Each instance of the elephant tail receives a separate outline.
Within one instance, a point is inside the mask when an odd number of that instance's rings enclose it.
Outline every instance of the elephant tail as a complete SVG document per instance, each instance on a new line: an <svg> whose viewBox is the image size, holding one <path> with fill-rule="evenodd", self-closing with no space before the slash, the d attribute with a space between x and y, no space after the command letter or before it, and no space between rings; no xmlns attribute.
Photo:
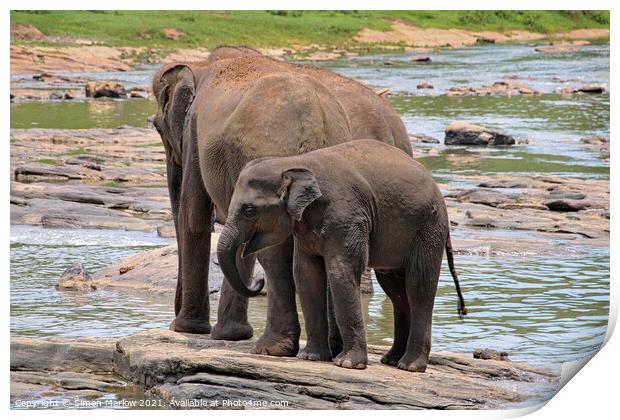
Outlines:
<svg viewBox="0 0 620 420"><path fill-rule="evenodd" d="M454 281L459 300L458 309L459 318L463 319L463 316L467 314L467 311L464 300L461 290L457 273L454 265L453 254L453 250L450 235L448 231L448 235L445 248L449 267L451 273Z"/></svg>

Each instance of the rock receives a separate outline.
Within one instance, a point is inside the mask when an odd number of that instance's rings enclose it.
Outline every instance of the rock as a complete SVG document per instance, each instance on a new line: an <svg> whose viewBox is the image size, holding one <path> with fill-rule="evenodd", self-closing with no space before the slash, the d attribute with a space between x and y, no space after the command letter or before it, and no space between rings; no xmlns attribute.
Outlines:
<svg viewBox="0 0 620 420"><path fill-rule="evenodd" d="M91 291L97 289L96 285L93 283L92 276L89 274L81 263L75 263L74 265L65 270L58 281L55 286L57 290Z"/></svg>
<svg viewBox="0 0 620 420"><path fill-rule="evenodd" d="M495 180L486 181L478 183L477 187L488 188L527 188L529 184L522 180L508 179L504 180L500 179L493 179Z"/></svg>
<svg viewBox="0 0 620 420"><path fill-rule="evenodd" d="M461 202L467 202L488 205L486 206L496 207L500 204L513 201L512 198L507 195L500 192L489 189L473 189L457 195L457 200Z"/></svg>
<svg viewBox="0 0 620 420"><path fill-rule="evenodd" d="M81 169L74 166L63 166L40 164L33 163L20 166L15 169L15 180L25 182L23 181L59 180L76 180L89 179L93 180L102 178L98 171L95 173L91 170L87 168Z"/></svg>
<svg viewBox="0 0 620 420"><path fill-rule="evenodd" d="M51 92L48 97L51 100L62 100L64 97L62 93L54 91L55 92Z"/></svg>
<svg viewBox="0 0 620 420"><path fill-rule="evenodd" d="M165 238L176 238L176 231L174 226L175 225L171 223L169 224L168 224L157 227L157 230L158 236Z"/></svg>
<svg viewBox="0 0 620 420"><path fill-rule="evenodd" d="M124 87L120 83L114 82L106 82L99 85L95 82L86 82L85 89L85 96L87 97L100 98L98 97L121 98L126 97L127 93Z"/></svg>
<svg viewBox="0 0 620 420"><path fill-rule="evenodd" d="M479 44L494 44L496 41L496 39L492 37L488 36L479 36L478 38L477 36L476 43Z"/></svg>
<svg viewBox="0 0 620 420"><path fill-rule="evenodd" d="M465 223L465 225L470 226L480 227L491 228L497 228L499 223L495 220L491 218L485 217L479 217L477 218L473 218Z"/></svg>
<svg viewBox="0 0 620 420"><path fill-rule="evenodd" d="M476 349L473 353L474 359L491 360L502 361L509 361L508 354L507 352L499 352L495 350L486 348L487 349Z"/></svg>
<svg viewBox="0 0 620 420"><path fill-rule="evenodd" d="M66 92L65 91L63 99L64 98L66 100L71 100L75 99L75 97L72 93L68 92Z"/></svg>
<svg viewBox="0 0 620 420"><path fill-rule="evenodd" d="M249 402L280 400L287 403L280 408L297 409L463 409L498 408L550 398L557 389L560 368L536 367L510 361L474 359L469 356L445 352L431 354L426 374L405 372L378 362L387 347L369 346L369 366L363 371L338 368L328 362L313 362L290 357L271 357L248 353L255 340L247 340L235 342L212 340L207 336L177 333L167 330L149 330L119 339L102 339L95 352L93 339L70 340L11 337L12 398L29 383L56 386L55 392L65 392L69 388L85 389L91 392L118 392L123 395L138 383L149 397L160 398L172 408L188 408L186 401L200 401L206 403L198 408L209 408L212 401L235 401L242 408L266 408ZM212 408L235 408L216 405Z"/></svg>
<svg viewBox="0 0 620 420"><path fill-rule="evenodd" d="M413 56L409 58L410 63L411 62L431 62L432 60L433 59L429 56Z"/></svg>
<svg viewBox="0 0 620 420"><path fill-rule="evenodd" d="M98 86L94 93L93 97L96 98L100 97L119 98L126 96L126 92L124 88L120 83L111 82L107 82L101 86Z"/></svg>
<svg viewBox="0 0 620 420"><path fill-rule="evenodd" d="M145 99L149 97L148 92L145 91L140 89L132 89L128 92L128 96L131 98L136 98Z"/></svg>
<svg viewBox="0 0 620 420"><path fill-rule="evenodd" d="M539 210L547 210L548 208L543 205L538 203L534 203L507 202L505 203L501 203L496 206L498 209L513 210L534 209Z"/></svg>
<svg viewBox="0 0 620 420"><path fill-rule="evenodd" d="M337 59L341 57L341 54L336 53L332 52L318 51L304 57L301 58L304 59L312 61L326 61L333 60Z"/></svg>
<svg viewBox="0 0 620 420"><path fill-rule="evenodd" d="M20 197L16 197L12 196L10 198L10 204L11 204L24 207L25 206L29 205L28 204L27 200L24 199Z"/></svg>
<svg viewBox="0 0 620 420"><path fill-rule="evenodd" d="M553 45L551 46L537 47L533 49L537 52L544 53L572 53L577 52L581 49L575 47L564 45Z"/></svg>
<svg viewBox="0 0 620 420"><path fill-rule="evenodd" d="M431 83L427 82L422 82L416 85L417 89L434 89L434 87Z"/></svg>
<svg viewBox="0 0 620 420"><path fill-rule="evenodd" d="M585 194L579 191L567 190L556 189L551 191L550 191L548 195L550 199L561 199L578 200L583 200L586 196Z"/></svg>
<svg viewBox="0 0 620 420"><path fill-rule="evenodd" d="M585 137L580 139L580 142L587 144L598 145L608 145L610 141L610 137L608 136L588 136L590 137Z"/></svg>
<svg viewBox="0 0 620 420"><path fill-rule="evenodd" d="M518 87L518 92L523 95L535 95L540 93L540 92L528 87L524 86L519 88Z"/></svg>
<svg viewBox="0 0 620 420"><path fill-rule="evenodd" d="M90 81L85 84L85 95L87 98L94 97L95 92L97 88L96 82Z"/></svg>
<svg viewBox="0 0 620 420"><path fill-rule="evenodd" d="M411 143L420 143L435 144L439 144L440 142L439 140L433 137L422 134L413 134L409 133L409 139Z"/></svg>
<svg viewBox="0 0 620 420"><path fill-rule="evenodd" d="M95 163L89 162L83 162L81 166L86 168L89 169L97 171L102 171L101 166Z"/></svg>
<svg viewBox="0 0 620 420"><path fill-rule="evenodd" d="M41 403L37 408L46 408L45 402L85 400L91 400L118 395L125 398L144 397L144 392L137 386L114 374L115 339L103 338L62 339L52 338L43 340L25 337L12 337L10 345L11 393L11 404L27 402Z"/></svg>
<svg viewBox="0 0 620 420"><path fill-rule="evenodd" d="M176 288L178 269L178 262L177 245L174 243L164 247L145 251L125 258L94 273L94 282L99 288L118 287L161 293L173 293ZM209 277L209 288L211 294L219 291L224 278L218 265L216 253L212 251L210 260ZM264 270L257 264L255 271L255 276L264 278ZM218 234L213 234L211 249L216 250Z"/></svg>
<svg viewBox="0 0 620 420"><path fill-rule="evenodd" d="M550 200L543 203L549 210L553 211L566 212L579 211L591 207L591 203L581 200L559 199Z"/></svg>
<svg viewBox="0 0 620 420"><path fill-rule="evenodd" d="M556 92L562 95L569 95L577 93L597 94L601 94L606 92L605 86L593 84L589 85L584 85L576 88L572 87L564 87L556 89Z"/></svg>
<svg viewBox="0 0 620 420"><path fill-rule="evenodd" d="M600 94L605 93L606 90L604 86L600 85L585 85L580 87L579 87L574 90L576 92L588 93L593 94Z"/></svg>
<svg viewBox="0 0 620 420"><path fill-rule="evenodd" d="M610 153L610 140L609 136L592 136L588 137L584 137L579 141L587 145L594 150L599 152L602 158L609 159Z"/></svg>
<svg viewBox="0 0 620 420"><path fill-rule="evenodd" d="M514 81L504 80L497 81L490 85L482 85L478 87L464 86L450 87L446 93L447 96L475 96L498 95L512 96L513 94L530 95L540 94L540 92L523 83Z"/></svg>
<svg viewBox="0 0 620 420"><path fill-rule="evenodd" d="M493 130L488 129L480 126L464 122L453 122L445 129L445 138L444 143L447 145L505 145L510 145L515 144L515 139L512 137Z"/></svg>

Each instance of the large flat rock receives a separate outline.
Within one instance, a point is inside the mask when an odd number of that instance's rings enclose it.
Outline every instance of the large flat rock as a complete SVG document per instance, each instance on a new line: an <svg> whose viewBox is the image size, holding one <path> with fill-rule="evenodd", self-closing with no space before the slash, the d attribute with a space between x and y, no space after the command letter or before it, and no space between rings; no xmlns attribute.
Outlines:
<svg viewBox="0 0 620 420"><path fill-rule="evenodd" d="M411 373L381 364L379 360L386 347L371 347L368 368L364 370L350 370L336 367L332 363L303 361L296 358L264 356L250 353L252 340L237 342L215 341L206 336L176 333L166 330L149 330L116 340L101 340L101 363L108 364L118 377L144 388L148 395L160 399L171 408L209 407L228 408L275 408L266 404L273 401L281 402L276 408L337 409L477 409L502 408L532 405L549 399L556 390L559 378L557 369L530 366L516 362L473 359L470 355L447 353L432 353L427 373ZM92 340L78 341L47 340L13 337L11 345L11 371L41 371L49 362L50 369L68 371L88 365L101 370L100 362L94 363L89 356L87 362L76 361L75 353L66 352L67 347L76 349L92 345ZM79 378L94 388L106 386L100 377ZM34 378L35 383L41 382L40 375L22 373L17 379L24 381ZM68 355L65 363L58 363L62 354ZM64 375L59 380L73 377ZM57 347L63 351L51 351ZM114 360L109 360L112 351Z"/></svg>

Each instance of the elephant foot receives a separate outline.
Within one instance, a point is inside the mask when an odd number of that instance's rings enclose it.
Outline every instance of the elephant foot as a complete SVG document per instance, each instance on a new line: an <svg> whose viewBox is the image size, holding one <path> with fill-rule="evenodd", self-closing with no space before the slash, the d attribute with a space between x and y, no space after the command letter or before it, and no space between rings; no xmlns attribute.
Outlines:
<svg viewBox="0 0 620 420"><path fill-rule="evenodd" d="M332 357L330 349L326 347L321 348L319 347L306 345L304 349L300 350L297 356L300 359L314 361L331 361Z"/></svg>
<svg viewBox="0 0 620 420"><path fill-rule="evenodd" d="M406 370L412 372L418 372L422 373L426 371L427 366L428 362L428 356L424 355L416 355L408 356L410 355L405 355L399 360L397 365L398 369Z"/></svg>
<svg viewBox="0 0 620 420"><path fill-rule="evenodd" d="M346 352L343 352L334 358L334 363L338 366L345 368L352 369L366 369L368 361L366 351L357 349L353 351L353 349Z"/></svg>
<svg viewBox="0 0 620 420"><path fill-rule="evenodd" d="M189 333L198 334L207 334L211 333L212 328L208 320L190 320L178 317L172 321L169 327L172 331Z"/></svg>
<svg viewBox="0 0 620 420"><path fill-rule="evenodd" d="M292 357L296 356L299 350L299 338L278 336L265 332L257 341L254 348L254 352L258 354L275 356Z"/></svg>
<svg viewBox="0 0 620 420"><path fill-rule="evenodd" d="M226 321L218 321L213 327L211 334L211 338L218 340L238 341L243 340L247 340L253 336L253 328L248 322Z"/></svg>
<svg viewBox="0 0 620 420"><path fill-rule="evenodd" d="M392 347L381 359L381 363L392 366L397 366L397 365L399 361L402 357L404 353L405 352L401 349L394 349L394 347Z"/></svg>

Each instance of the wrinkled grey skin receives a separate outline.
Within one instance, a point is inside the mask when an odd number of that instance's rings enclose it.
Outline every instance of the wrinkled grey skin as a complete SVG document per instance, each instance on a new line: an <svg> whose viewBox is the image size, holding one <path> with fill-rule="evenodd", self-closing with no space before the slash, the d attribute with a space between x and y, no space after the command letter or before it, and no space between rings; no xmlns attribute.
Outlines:
<svg viewBox="0 0 620 420"><path fill-rule="evenodd" d="M365 369L367 362L366 338L359 292L360 278L367 265L374 268L379 282L394 305L394 344L381 361L408 371L425 372L430 353L432 314L443 254L445 248L459 296L459 315L466 314L465 307L454 268L446 207L440 191L430 175L422 166L400 150L373 140L358 140L297 156L259 159L249 163L240 174L229 208L229 216L218 246L218 258L226 278L241 295L255 296L263 284L246 286L236 267L236 257L241 250L244 257L278 246L294 232L294 277L304 316L308 341L298 357L311 360L331 360L333 351L330 347L328 332L327 300L328 284L333 296L336 321L343 340L343 349L334 359L336 366Z"/></svg>
<svg viewBox="0 0 620 420"><path fill-rule="evenodd" d="M153 78L153 90L159 106L154 121L165 147L168 185L179 250L179 269L175 303L175 320L170 327L177 331L212 334L215 339L239 340L250 338L254 333L247 319L247 298L240 296L225 282L221 291L217 322L211 329L209 313L208 275L211 231L214 221L225 223L234 186L241 169L251 160L262 157L295 155L368 135L412 153L404 125L388 102L360 84L325 70L274 61L250 49L225 47L215 50L207 61L199 63L176 63L163 66ZM255 351L264 354L289 356L297 353L300 330L295 305L295 291L293 279L293 237L278 245L245 259L235 257L238 270L244 282L250 282L256 256L265 270L269 284L266 331L256 342Z"/></svg>

